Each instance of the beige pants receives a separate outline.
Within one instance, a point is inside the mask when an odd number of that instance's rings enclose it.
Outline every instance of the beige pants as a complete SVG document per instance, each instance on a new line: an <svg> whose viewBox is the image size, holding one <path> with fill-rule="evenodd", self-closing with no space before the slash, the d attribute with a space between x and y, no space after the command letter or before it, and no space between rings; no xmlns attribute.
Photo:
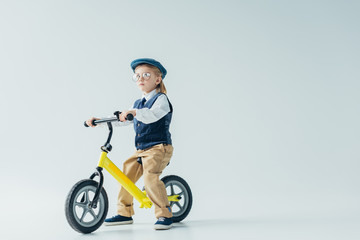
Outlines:
<svg viewBox="0 0 360 240"><path fill-rule="evenodd" d="M156 218L163 217L171 218L173 214L169 210L169 203L164 183L159 178L160 175L169 162L173 152L173 148L172 145L168 145L158 144L148 149L136 151L132 156L123 163L123 171L133 183L137 182L142 175L144 175L144 182L147 195L154 205L155 207L155 214ZM134 215L133 202L133 196L128 193L122 186L118 195L118 214L128 217ZM138 157L142 157L142 165L137 162Z"/></svg>

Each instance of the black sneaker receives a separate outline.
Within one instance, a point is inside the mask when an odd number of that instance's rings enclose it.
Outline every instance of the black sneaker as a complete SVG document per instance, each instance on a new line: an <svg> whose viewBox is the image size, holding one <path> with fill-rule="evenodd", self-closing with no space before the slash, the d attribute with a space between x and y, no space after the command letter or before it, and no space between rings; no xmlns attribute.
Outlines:
<svg viewBox="0 0 360 240"><path fill-rule="evenodd" d="M107 226L119 225L132 224L133 222L133 221L132 217L126 217L119 215L117 215L110 218L106 219L105 218L104 225Z"/></svg>
<svg viewBox="0 0 360 240"><path fill-rule="evenodd" d="M154 229L157 230L166 230L171 228L173 222L171 218L160 217L156 223L155 222Z"/></svg>

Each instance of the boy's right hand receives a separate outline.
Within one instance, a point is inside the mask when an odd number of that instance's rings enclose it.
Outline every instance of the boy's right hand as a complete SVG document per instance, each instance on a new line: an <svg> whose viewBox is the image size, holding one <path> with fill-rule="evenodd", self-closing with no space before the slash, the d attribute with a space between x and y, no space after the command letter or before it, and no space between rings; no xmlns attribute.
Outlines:
<svg viewBox="0 0 360 240"><path fill-rule="evenodd" d="M91 123L95 120L100 120L100 118L97 118L93 117L89 119L86 121L86 123L87 125L92 127L96 127L97 125L96 126Z"/></svg>

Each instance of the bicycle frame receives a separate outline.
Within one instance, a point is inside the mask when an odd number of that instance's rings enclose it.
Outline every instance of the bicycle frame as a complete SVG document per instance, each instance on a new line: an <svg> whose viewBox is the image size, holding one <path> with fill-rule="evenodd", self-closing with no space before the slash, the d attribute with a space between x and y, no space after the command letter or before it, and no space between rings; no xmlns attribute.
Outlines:
<svg viewBox="0 0 360 240"><path fill-rule="evenodd" d="M98 163L98 168L105 169L132 195L140 204L140 208L151 208L153 204L150 200L146 195L146 191L142 191L123 173L107 156L107 152L103 151L100 156L100 159ZM168 200L172 202L176 202L180 200L178 195L170 195L172 196L168 196ZM93 202L95 203L97 199L97 194L95 194L94 201ZM99 193L102 186L96 191ZM101 175L100 180L102 180L102 176ZM98 184L102 185L102 183Z"/></svg>

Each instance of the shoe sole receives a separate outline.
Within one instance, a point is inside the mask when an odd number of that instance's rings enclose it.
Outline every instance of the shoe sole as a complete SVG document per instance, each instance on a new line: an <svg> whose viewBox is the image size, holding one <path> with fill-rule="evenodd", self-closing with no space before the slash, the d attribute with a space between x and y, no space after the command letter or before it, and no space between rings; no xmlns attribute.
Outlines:
<svg viewBox="0 0 360 240"><path fill-rule="evenodd" d="M170 225L164 225L156 224L155 226L154 224L154 229L157 230L167 230L171 228L172 228L172 224Z"/></svg>
<svg viewBox="0 0 360 240"><path fill-rule="evenodd" d="M114 222L104 222L104 225L107 226L122 225L132 224L133 222L133 220L131 220L129 221Z"/></svg>

